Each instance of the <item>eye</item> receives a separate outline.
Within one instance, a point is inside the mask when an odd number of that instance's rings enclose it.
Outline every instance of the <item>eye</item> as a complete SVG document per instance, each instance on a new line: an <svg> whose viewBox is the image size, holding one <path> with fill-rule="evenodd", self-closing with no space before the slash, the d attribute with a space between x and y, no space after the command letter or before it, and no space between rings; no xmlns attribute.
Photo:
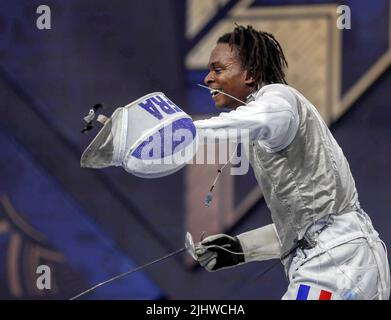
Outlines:
<svg viewBox="0 0 391 320"><path fill-rule="evenodd" d="M216 74L220 74L223 70L220 68L215 68L214 71Z"/></svg>

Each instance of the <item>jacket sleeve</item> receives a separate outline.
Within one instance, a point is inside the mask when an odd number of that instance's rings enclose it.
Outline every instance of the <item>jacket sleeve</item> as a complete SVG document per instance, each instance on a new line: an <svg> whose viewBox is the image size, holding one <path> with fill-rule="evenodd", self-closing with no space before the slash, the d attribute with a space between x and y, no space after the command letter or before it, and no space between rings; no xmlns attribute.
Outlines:
<svg viewBox="0 0 391 320"><path fill-rule="evenodd" d="M270 224L263 227L252 230L249 231L236 236L239 240L243 250L245 254L245 262L256 261L260 261L280 258L281 254L281 244L274 224Z"/></svg>
<svg viewBox="0 0 391 320"><path fill-rule="evenodd" d="M206 142L213 142L216 137L231 139L236 138L242 142L245 140L260 140L262 144L272 152L275 152L283 149L292 141L297 131L299 120L295 96L287 87L280 85L270 85L260 90L255 99L255 100L230 112L226 112L222 113L218 116L203 120L194 121L198 133L202 142L206 137Z"/></svg>

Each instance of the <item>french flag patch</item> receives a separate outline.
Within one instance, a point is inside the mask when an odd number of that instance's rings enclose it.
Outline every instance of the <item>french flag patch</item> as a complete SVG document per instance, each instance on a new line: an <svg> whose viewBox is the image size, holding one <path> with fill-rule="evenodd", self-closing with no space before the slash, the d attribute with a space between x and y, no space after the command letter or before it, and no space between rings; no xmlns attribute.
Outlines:
<svg viewBox="0 0 391 320"><path fill-rule="evenodd" d="M331 300L332 294L332 292L331 292L313 287L312 287L308 285L300 284L297 295L296 300Z"/></svg>

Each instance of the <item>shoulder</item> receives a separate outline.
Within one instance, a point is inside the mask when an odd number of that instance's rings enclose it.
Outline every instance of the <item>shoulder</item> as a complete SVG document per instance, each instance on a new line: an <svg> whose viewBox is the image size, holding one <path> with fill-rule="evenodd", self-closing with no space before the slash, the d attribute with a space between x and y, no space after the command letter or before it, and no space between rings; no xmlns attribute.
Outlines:
<svg viewBox="0 0 391 320"><path fill-rule="evenodd" d="M287 101L291 106L295 106L297 104L296 99L295 89L287 85L283 84L272 84L264 86L255 94L255 99L259 99L267 97L272 97L281 98Z"/></svg>
<svg viewBox="0 0 391 320"><path fill-rule="evenodd" d="M269 84L271 85L266 85L262 87L259 91L254 94L254 101L268 101L272 105L278 105L287 107L292 110L295 114L297 113L298 103L298 98L296 93L297 91L293 88L287 85L283 84Z"/></svg>

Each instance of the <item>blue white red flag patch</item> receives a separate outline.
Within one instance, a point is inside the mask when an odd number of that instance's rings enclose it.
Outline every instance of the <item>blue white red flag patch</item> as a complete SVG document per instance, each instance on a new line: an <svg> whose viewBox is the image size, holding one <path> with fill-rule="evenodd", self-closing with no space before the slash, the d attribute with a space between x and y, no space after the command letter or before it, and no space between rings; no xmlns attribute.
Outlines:
<svg viewBox="0 0 391 320"><path fill-rule="evenodd" d="M297 295L296 300L331 300L332 294L332 292L318 288L309 286L309 285L300 284Z"/></svg>

